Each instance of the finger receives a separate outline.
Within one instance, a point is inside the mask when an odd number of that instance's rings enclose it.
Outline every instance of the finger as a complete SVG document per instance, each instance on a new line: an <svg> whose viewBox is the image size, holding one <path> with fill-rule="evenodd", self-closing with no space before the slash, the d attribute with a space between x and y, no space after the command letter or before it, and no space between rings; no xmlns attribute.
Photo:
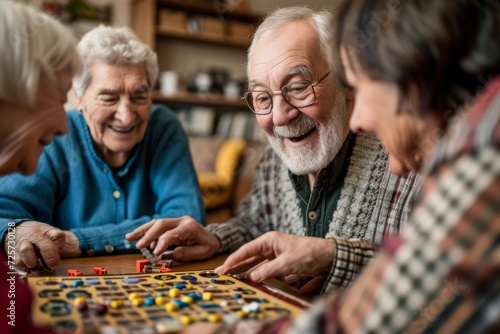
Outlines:
<svg viewBox="0 0 500 334"><path fill-rule="evenodd" d="M155 219L151 221L142 225L134 230L135 231L130 232L125 235L125 238L130 241L134 241L139 239L144 236L151 226L157 220Z"/></svg>
<svg viewBox="0 0 500 334"><path fill-rule="evenodd" d="M184 334L197 334L202 333L209 334L222 333L223 325L217 324L195 324L190 326L181 332L179 333Z"/></svg>
<svg viewBox="0 0 500 334"><path fill-rule="evenodd" d="M55 269L60 261L60 250L52 241L52 240L46 237L42 237L44 238L39 238L33 241L32 244L35 249L41 255L42 263L48 267L48 269Z"/></svg>
<svg viewBox="0 0 500 334"><path fill-rule="evenodd" d="M288 275L283 278L283 281L288 284L292 284L298 281L299 281L300 277L298 275L292 274L290 275Z"/></svg>
<svg viewBox="0 0 500 334"><path fill-rule="evenodd" d="M318 289L322 288L323 284L324 284L324 280L322 277L316 276L310 280L305 284L301 287L299 288L299 292L303 294L307 294L312 292Z"/></svg>
<svg viewBox="0 0 500 334"><path fill-rule="evenodd" d="M259 238L248 243L239 248L239 249L228 257L222 266L217 269L221 269L221 273L226 273L234 269L239 267L241 263L241 267L250 263L250 259L257 257L264 259L264 251L266 240ZM255 265L256 260L253 260Z"/></svg>
<svg viewBox="0 0 500 334"><path fill-rule="evenodd" d="M157 240L154 240L150 245L150 249L154 249L153 250L155 249L157 244Z"/></svg>
<svg viewBox="0 0 500 334"><path fill-rule="evenodd" d="M56 247L60 250L65 246L66 240L66 234L61 230L57 228L51 228L44 233L45 236L51 240Z"/></svg>
<svg viewBox="0 0 500 334"><path fill-rule="evenodd" d="M166 251L169 246L176 244L180 245L183 244L183 241L190 239L193 233L193 228L186 225L180 225L164 233L158 237L157 244L154 250L154 255L158 256L165 251Z"/></svg>
<svg viewBox="0 0 500 334"><path fill-rule="evenodd" d="M290 256L284 255L280 255L274 259L263 264L254 269L249 270L246 277L253 281L260 282L268 278L282 276L292 274L294 270L294 258L290 258Z"/></svg>
<svg viewBox="0 0 500 334"><path fill-rule="evenodd" d="M38 259L36 254L35 249L31 243L27 240L22 240L19 246L19 256L17 260L16 258L16 266L20 269L24 269L25 265L29 268L35 268L38 264Z"/></svg>
<svg viewBox="0 0 500 334"><path fill-rule="evenodd" d="M145 229L144 233L141 239L137 243L137 248L143 248L150 244L168 231L175 229L176 225L175 221L172 219L163 219L159 220L155 220L151 222L149 229Z"/></svg>
<svg viewBox="0 0 500 334"><path fill-rule="evenodd" d="M240 274L246 272L250 269L255 267L256 266L260 263L266 260L265 258L259 255L258 255L251 257L239 263L235 264L230 267L226 266L226 263L215 269L216 272L222 274Z"/></svg>
<svg viewBox="0 0 500 334"><path fill-rule="evenodd" d="M179 246L174 249L171 254L173 259L176 261L184 262L203 260L207 259L211 257L206 246L202 245L197 245L193 246Z"/></svg>

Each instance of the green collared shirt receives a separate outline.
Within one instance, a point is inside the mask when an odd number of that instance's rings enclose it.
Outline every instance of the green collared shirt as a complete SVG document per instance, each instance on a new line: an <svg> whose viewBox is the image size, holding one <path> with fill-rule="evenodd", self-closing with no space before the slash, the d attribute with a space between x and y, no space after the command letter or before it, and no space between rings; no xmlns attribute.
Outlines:
<svg viewBox="0 0 500 334"><path fill-rule="evenodd" d="M314 185L312 193L309 186L307 175L295 175L289 172L289 176L295 190L300 200L300 206L306 229L306 236L320 237L324 238L329 229L333 214L336 209L345 178L356 136L350 132L347 137L340 151L331 163L319 173Z"/></svg>

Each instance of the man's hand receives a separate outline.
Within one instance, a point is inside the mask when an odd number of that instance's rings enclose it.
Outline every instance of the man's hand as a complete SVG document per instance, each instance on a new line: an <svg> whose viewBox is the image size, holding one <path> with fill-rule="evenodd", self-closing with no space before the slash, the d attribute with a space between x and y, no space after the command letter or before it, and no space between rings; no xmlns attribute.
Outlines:
<svg viewBox="0 0 500 334"><path fill-rule="evenodd" d="M125 236L127 240L132 241L140 239L135 246L139 249L149 246L153 249L156 256L160 255L163 252L171 245L179 245L173 251L171 255L174 260L183 262L197 260L203 260L212 257L220 247L220 243L217 237L206 229L195 220L188 216L171 219L155 219L143 225Z"/></svg>
<svg viewBox="0 0 500 334"><path fill-rule="evenodd" d="M39 257L44 267L51 269L55 269L59 263L60 259L60 250L64 247L66 240L66 236L63 231L50 225L44 223L33 221L27 221L15 226L15 247L16 255L15 264L19 269L26 270L29 268L34 268L39 267ZM4 248L7 252L7 245L4 241Z"/></svg>
<svg viewBox="0 0 500 334"><path fill-rule="evenodd" d="M228 273L235 274L245 272L248 279L259 282L272 277L286 276L291 275L318 277L326 278L330 271L335 250L335 245L331 240L320 238L297 236L274 231L267 233L243 246L227 258L224 264L214 270L219 273ZM317 285L319 279L315 277L313 285Z"/></svg>

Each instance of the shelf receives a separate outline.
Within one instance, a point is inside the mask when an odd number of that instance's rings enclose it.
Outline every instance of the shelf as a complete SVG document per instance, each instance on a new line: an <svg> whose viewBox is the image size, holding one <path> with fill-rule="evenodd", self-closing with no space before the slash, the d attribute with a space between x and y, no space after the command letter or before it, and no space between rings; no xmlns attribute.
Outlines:
<svg viewBox="0 0 500 334"><path fill-rule="evenodd" d="M200 35L191 34L184 32L178 32L170 30L166 30L159 26L158 26L156 30L156 34L161 37L165 37L183 40L204 43L208 44L226 46L238 48L247 49L250 45L250 40L244 40L240 41L228 38L229 37L215 37L204 35L198 34Z"/></svg>
<svg viewBox="0 0 500 334"><path fill-rule="evenodd" d="M159 90L155 90L152 95L153 101L174 104L190 105L207 106L216 106L236 108L242 108L246 109L248 108L245 102L239 98L237 99L226 99L223 95L219 94L202 94L183 92L185 93L179 93L173 96L167 96L162 94Z"/></svg>
<svg viewBox="0 0 500 334"><path fill-rule="evenodd" d="M217 16L222 19L226 18L240 20L250 22L259 22L263 16L261 15L242 11L232 10L230 5L226 5L218 1L211 3L193 0L158 0L158 5L168 7L172 9L184 10L201 14L207 14Z"/></svg>

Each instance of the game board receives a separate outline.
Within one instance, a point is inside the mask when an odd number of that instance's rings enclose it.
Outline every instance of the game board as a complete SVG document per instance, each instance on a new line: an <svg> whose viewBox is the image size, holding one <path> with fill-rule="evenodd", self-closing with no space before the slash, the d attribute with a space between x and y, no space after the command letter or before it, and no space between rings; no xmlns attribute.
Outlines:
<svg viewBox="0 0 500 334"><path fill-rule="evenodd" d="M232 276L216 274L212 271L189 271L189 272L96 276L62 277L27 277L28 283L35 296L33 307L33 316L35 324L48 326L65 332L92 333L175 333L196 322L224 322L231 323L241 318L251 318L268 319L290 315L295 317L302 309L298 306L278 298Z"/></svg>

